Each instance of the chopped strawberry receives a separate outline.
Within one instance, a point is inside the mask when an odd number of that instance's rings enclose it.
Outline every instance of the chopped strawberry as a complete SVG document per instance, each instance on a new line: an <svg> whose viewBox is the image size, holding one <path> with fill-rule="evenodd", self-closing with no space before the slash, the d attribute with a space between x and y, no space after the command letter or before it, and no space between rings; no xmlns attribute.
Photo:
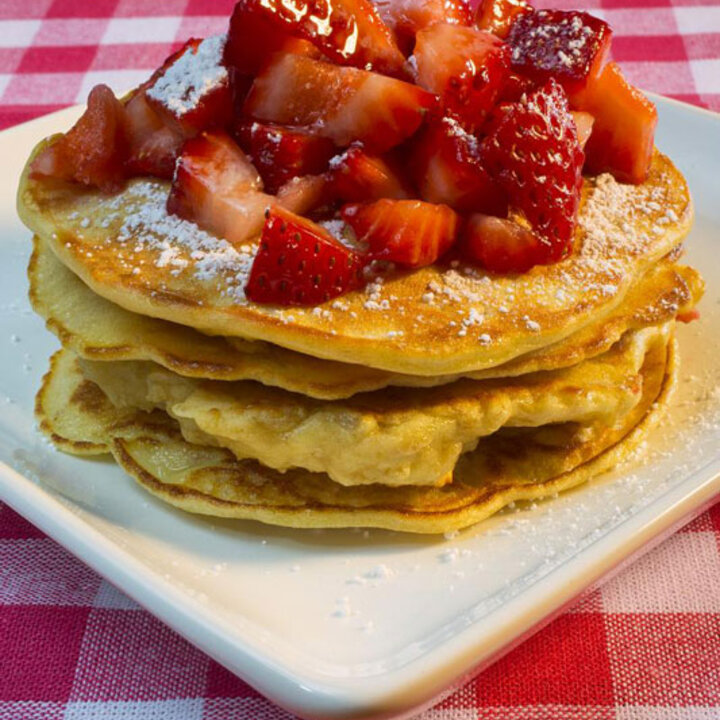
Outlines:
<svg viewBox="0 0 720 720"><path fill-rule="evenodd" d="M382 152L398 144L416 131L426 111L434 105L435 99L433 95L411 84L374 73L347 67L342 67L300 56L285 54L276 57L255 79L244 106L245 115L263 121L306 128L320 136L330 138L339 146L346 146L355 141L361 141L372 152Z"/></svg>
<svg viewBox="0 0 720 720"><path fill-rule="evenodd" d="M385 23L394 33L401 48L409 53L412 49L417 32L425 28L438 23L447 23L463 25L470 25L472 21L472 12L466 0L376 0L375 4L381 17Z"/></svg>
<svg viewBox="0 0 720 720"><path fill-rule="evenodd" d="M520 273L525 272L535 265L545 263L547 256L547 246L543 244L538 236L529 229L511 220L480 214L473 214L467 219L463 239L463 250L467 258L492 272L503 273Z"/></svg>
<svg viewBox="0 0 720 720"><path fill-rule="evenodd" d="M518 102L524 94L527 94L537 89L538 83L519 73L511 71L499 93L498 102Z"/></svg>
<svg viewBox="0 0 720 720"><path fill-rule="evenodd" d="M524 74L542 84L551 77L561 83L569 95L580 91L592 84L600 75L608 59L612 33L607 23L585 12L552 10L540 10L517 17L506 40L512 48L512 65L514 70Z"/></svg>
<svg viewBox="0 0 720 720"><path fill-rule="evenodd" d="M301 130L250 121L243 121L236 126L235 133L240 145L250 158L262 177L265 186L268 192L275 193L279 187L292 178L312 174L319 174L326 170L330 159L336 151L333 142L327 138L320 137Z"/></svg>
<svg viewBox="0 0 720 720"><path fill-rule="evenodd" d="M335 197L347 202L359 202L377 200L383 198L404 199L410 197L410 193L399 173L386 158L368 154L361 146L351 146L347 151L333 159L330 164L329 182Z"/></svg>
<svg viewBox="0 0 720 720"><path fill-rule="evenodd" d="M595 119L591 135L586 147L586 170L593 174L611 172L620 182L641 183L647 178L653 153L655 128L657 124L657 109L639 90L628 83L615 63L609 63L596 83L578 97L576 103L579 108L594 115Z"/></svg>
<svg viewBox="0 0 720 720"><path fill-rule="evenodd" d="M276 195L277 203L286 209L300 215L304 215L329 203L332 196L327 177L323 175L308 175L301 177L294 177L279 188Z"/></svg>
<svg viewBox="0 0 720 720"><path fill-rule="evenodd" d="M413 269L432 264L452 246L457 236L459 217L450 207L414 200L398 200L382 199L370 204L351 204L343 207L341 213L345 222L353 228L359 241L369 244L369 257L390 261Z"/></svg>
<svg viewBox="0 0 720 720"><path fill-rule="evenodd" d="M482 145L481 154L487 169L508 194L511 206L523 214L544 244L547 252L544 262L552 262L561 259L572 247L577 212L579 205L584 155L579 145L574 121L569 113L567 98L561 86L551 79L548 83L512 107L491 134L487 135Z"/></svg>
<svg viewBox="0 0 720 720"><path fill-rule="evenodd" d="M313 43L333 62L395 75L403 74L404 57L397 46L390 31L380 17L371 0L240 0L236 6L231 20L226 59L228 63L254 75L273 53L279 51L290 36L303 38Z"/></svg>
<svg viewBox="0 0 720 720"><path fill-rule="evenodd" d="M276 206L268 211L260 243L245 290L246 297L255 302L282 305L317 305L361 286L362 257L341 244L324 228L306 219Z"/></svg>
<svg viewBox="0 0 720 720"><path fill-rule="evenodd" d="M166 179L172 179L176 160L184 139L180 133L167 125L148 103L142 87L129 100L125 106L125 126L129 147L129 156L126 162L127 171L131 176L140 175L150 175Z"/></svg>
<svg viewBox="0 0 720 720"><path fill-rule="evenodd" d="M222 61L225 42L224 35L201 40L190 39L181 50L170 57L159 71L155 73L145 88L146 99L168 124L188 138L205 129L227 126L232 116L232 103L228 72Z"/></svg>
<svg viewBox="0 0 720 720"><path fill-rule="evenodd" d="M242 151L231 138L221 131L204 133L186 142L177 163L176 170L167 204L168 212L195 222L202 228L234 243L241 243L259 233L264 221L265 210L275 201L274 197L261 193L262 181L256 170Z"/></svg>
<svg viewBox="0 0 720 720"><path fill-rule="evenodd" d="M579 111L572 111L571 114L575 123L579 143L580 147L584 149L591 135L595 119L591 113Z"/></svg>
<svg viewBox="0 0 720 720"><path fill-rule="evenodd" d="M413 57L417 67L417 81L420 86L440 96L442 106L446 112L453 115L471 132L479 128L488 112L492 109L509 73L509 50L503 42L490 33L472 28L443 23L434 25L418 33Z"/></svg>
<svg viewBox="0 0 720 720"><path fill-rule="evenodd" d="M504 192L490 176L482 164L478 139L465 131L453 118L446 118L428 123L415 142L412 166L416 183L424 200L434 203L443 203L461 212L480 212L505 216L507 209L507 198Z"/></svg>
<svg viewBox="0 0 720 720"><path fill-rule="evenodd" d="M501 38L506 38L513 23L520 15L533 12L531 5L525 0L482 0L476 9L475 22L479 29L488 31Z"/></svg>
<svg viewBox="0 0 720 720"><path fill-rule="evenodd" d="M125 163L128 151L125 129L123 106L107 85L97 85L90 92L85 112L70 130L47 147L34 159L31 168L31 176L50 176L65 180L71 180L89 186L95 186L106 192L113 192L121 187L125 179Z"/></svg>

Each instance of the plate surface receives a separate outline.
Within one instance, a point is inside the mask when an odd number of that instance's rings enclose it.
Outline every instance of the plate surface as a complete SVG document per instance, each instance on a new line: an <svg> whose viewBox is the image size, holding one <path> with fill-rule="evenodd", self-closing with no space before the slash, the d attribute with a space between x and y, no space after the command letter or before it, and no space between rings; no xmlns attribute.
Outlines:
<svg viewBox="0 0 720 720"><path fill-rule="evenodd" d="M658 144L687 176L696 202L697 221L688 241L688 261L701 270L708 284L701 321L680 329L682 367L680 384L667 421L651 436L643 453L617 470L556 499L513 509L453 537L428 539L381 531L290 531L250 523L209 521L172 510L151 498L109 461L81 460L57 453L34 429L33 398L57 342L33 313L26 299L26 267L31 237L15 216L15 181L32 146L43 136L68 128L78 113L73 108L0 133L0 151L8 184L0 189L0 250L3 262L0 313L0 497L181 634L285 708L304 718L406 718L476 671L618 565L707 505L720 491L720 264L717 260L720 219L717 174L720 151L720 116L656 97L660 113Z"/></svg>

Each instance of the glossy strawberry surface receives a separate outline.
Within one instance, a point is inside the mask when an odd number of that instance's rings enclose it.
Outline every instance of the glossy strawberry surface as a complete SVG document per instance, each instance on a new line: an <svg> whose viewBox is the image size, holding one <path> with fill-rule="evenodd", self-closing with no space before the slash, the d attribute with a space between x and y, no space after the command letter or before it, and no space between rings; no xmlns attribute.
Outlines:
<svg viewBox="0 0 720 720"><path fill-rule="evenodd" d="M602 20L585 12L552 10L540 10L517 17L506 39L512 50L512 68L540 83L552 78L559 82L569 94L581 91L599 77L608 58L612 34L609 25Z"/></svg>
<svg viewBox="0 0 720 720"><path fill-rule="evenodd" d="M493 131L483 141L481 154L488 170L507 193L511 206L522 213L544 244L546 251L544 262L558 261L571 250L580 196L584 156L579 144L575 124L569 110L566 94L558 83L551 79L548 83L509 109Z"/></svg>
<svg viewBox="0 0 720 720"><path fill-rule="evenodd" d="M491 110L509 74L509 49L503 42L490 33L472 28L444 23L434 25L418 33L413 57L417 68L417 83L427 90L438 95L444 112L457 118L467 130L473 131L481 126L486 116Z"/></svg>
<svg viewBox="0 0 720 720"><path fill-rule="evenodd" d="M316 305L334 298L360 286L363 260L358 254L341 244L324 228L306 219L281 208L275 207L268 211L257 253L252 266L245 293L250 300L260 303L284 305Z"/></svg>
<svg viewBox="0 0 720 720"><path fill-rule="evenodd" d="M476 9L475 18L475 23L478 28L492 33L501 38L505 38L508 34L513 23L520 15L532 12L532 6L525 0L481 0Z"/></svg>
<svg viewBox="0 0 720 720"><path fill-rule="evenodd" d="M341 148L359 140L371 151L382 152L398 144L416 131L428 109L434 107L435 99L432 94L414 85L379 74L348 67L343 67L292 54L283 54L275 58L255 79L244 105L244 115L264 122L303 127L314 134L332 139Z"/></svg>
<svg viewBox="0 0 720 720"><path fill-rule="evenodd" d="M412 269L432 264L451 247L457 236L459 217L452 209L444 205L427 203L417 200L397 200L384 199L368 204L352 204L342 207L342 217L355 231L358 241L368 244L370 257L390 261Z"/></svg>

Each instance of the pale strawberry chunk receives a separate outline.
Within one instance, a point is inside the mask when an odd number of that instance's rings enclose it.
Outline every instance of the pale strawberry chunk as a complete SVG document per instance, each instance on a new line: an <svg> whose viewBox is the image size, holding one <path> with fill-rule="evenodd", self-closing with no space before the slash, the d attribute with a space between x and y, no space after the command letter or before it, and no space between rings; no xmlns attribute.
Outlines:
<svg viewBox="0 0 720 720"><path fill-rule="evenodd" d="M201 40L193 39L187 42L183 49L169 58L161 70L154 74L145 89L147 100L165 121L186 137L190 137L205 129L227 126L232 116L232 104L228 72L222 61L225 37L218 36Z"/></svg>
<svg viewBox="0 0 720 720"><path fill-rule="evenodd" d="M570 113L573 118L576 127L579 145L584 149L591 135L595 119L591 113L579 111L573 111Z"/></svg>
<svg viewBox="0 0 720 720"><path fill-rule="evenodd" d="M36 157L31 166L31 176L50 176L64 180L70 180L89 186L95 186L106 192L117 191L126 179L125 163L128 153L123 106L106 85L97 85L90 91L86 111L70 130L47 147Z"/></svg>
<svg viewBox="0 0 720 720"><path fill-rule="evenodd" d="M476 10L475 23L479 29L488 31L501 38L505 38L508 34L513 23L520 15L532 12L532 6L525 0L481 0Z"/></svg>
<svg viewBox="0 0 720 720"><path fill-rule="evenodd" d="M326 175L308 175L301 177L295 177L289 180L277 190L277 204L299 215L304 215L328 203L332 195Z"/></svg>
<svg viewBox="0 0 720 720"><path fill-rule="evenodd" d="M420 86L438 95L445 113L455 116L468 130L473 131L481 126L485 117L492 109L509 73L510 64L508 47L500 40L490 33L472 28L443 23L434 25L418 33L414 54L417 70L417 81Z"/></svg>
<svg viewBox="0 0 720 720"><path fill-rule="evenodd" d="M179 157L167 206L169 212L195 222L202 228L234 243L241 243L258 234L263 226L265 210L275 202L275 198L262 192L262 182L260 176L243 152L231 138L222 132L206 132L186 142Z"/></svg>
<svg viewBox="0 0 720 720"><path fill-rule="evenodd" d="M286 125L303 127L322 137L329 137L339 146L346 146L356 140L375 152L382 152L398 144L416 131L426 111L434 105L435 99L433 95L415 86L393 78L349 67L340 67L298 55L285 54L277 57L256 77L244 105L244 113L255 119Z"/></svg>

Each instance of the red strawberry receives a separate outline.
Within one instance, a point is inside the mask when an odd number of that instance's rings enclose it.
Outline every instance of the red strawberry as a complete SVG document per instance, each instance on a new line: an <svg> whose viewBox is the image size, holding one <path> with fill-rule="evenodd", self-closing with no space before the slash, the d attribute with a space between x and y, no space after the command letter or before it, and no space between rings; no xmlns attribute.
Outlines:
<svg viewBox="0 0 720 720"><path fill-rule="evenodd" d="M126 164L129 175L151 175L170 180L173 176L176 160L184 139L180 133L167 125L148 103L144 92L141 87L129 100L125 106L125 127L129 145L129 156Z"/></svg>
<svg viewBox="0 0 720 720"><path fill-rule="evenodd" d="M479 214L474 214L468 218L464 232L463 241L464 254L472 261L476 262L491 272L504 273L520 273L525 272L535 265L546 263L547 247L533 231L508 219Z"/></svg>
<svg viewBox="0 0 720 720"><path fill-rule="evenodd" d="M361 146L352 146L347 151L333 159L330 164L329 181L333 194L338 198L347 202L358 202L375 200L383 198L403 199L410 197L409 191L397 170L385 159L379 156L368 155Z"/></svg>
<svg viewBox="0 0 720 720"><path fill-rule="evenodd" d="M547 84L510 109L496 128L483 141L481 154L488 170L507 193L511 204L525 216L546 247L545 263L559 260L571 249L582 181L581 173L584 157L578 142L575 124L569 112L567 98L561 86L551 79Z"/></svg>
<svg viewBox="0 0 720 720"><path fill-rule="evenodd" d="M395 75L403 73L404 58L371 0L240 0L236 6L231 20L226 58L229 64L254 74L272 53L280 50L289 36L304 38L315 45L333 62Z"/></svg>
<svg viewBox="0 0 720 720"><path fill-rule="evenodd" d="M422 198L433 203L444 203L461 212L481 212L505 216L507 210L507 198L504 192L490 176L484 167L480 158L480 148L478 140L467 132L452 118L446 118L439 121L433 121L422 131L414 145L413 162L414 177Z"/></svg>
<svg viewBox="0 0 720 720"><path fill-rule="evenodd" d="M126 176L125 167L128 151L124 118L124 108L107 85L97 85L90 92L85 112L70 130L47 147L34 159L31 168L31 176L51 176L59 179L75 181L85 185L97 187L106 192L117 191L122 185Z"/></svg>
<svg viewBox="0 0 720 720"><path fill-rule="evenodd" d="M234 243L241 243L259 233L264 221L265 211L276 199L261 192L262 182L256 170L236 143L224 133L216 131L204 133L186 142L177 163L176 170L167 204L168 212L195 222L202 228Z"/></svg>
<svg viewBox="0 0 720 720"><path fill-rule="evenodd" d="M245 290L246 297L255 302L282 305L317 305L361 286L362 259L357 253L342 245L321 226L281 208L275 207L268 211L260 243Z"/></svg>
<svg viewBox="0 0 720 720"><path fill-rule="evenodd" d="M412 268L422 267L433 263L450 248L455 241L458 229L458 216L450 207L413 200L398 200L382 199L370 204L351 204L343 207L341 213L345 222L353 228L359 241L369 244L369 257L386 260Z"/></svg>
<svg viewBox="0 0 720 720"><path fill-rule="evenodd" d="M305 176L292 178L278 189L276 196L277 203L286 209L300 215L304 215L330 202L331 193L326 175L307 175Z"/></svg>
<svg viewBox="0 0 720 720"><path fill-rule="evenodd" d="M235 133L240 145L246 152L261 175L265 186L268 192L275 193L279 187L292 178L312 174L324 173L335 150L333 142L329 139L310 134L301 130L249 121L243 121L236 126Z"/></svg>
<svg viewBox="0 0 720 720"><path fill-rule="evenodd" d="M330 138L339 146L346 146L355 140L360 141L371 151L382 152L398 144L417 130L425 112L436 103L433 95L411 84L374 73L347 67L342 67L300 56L285 54L276 57L255 80L244 105L244 113L249 117L278 124L303 127L320 136Z"/></svg>
<svg viewBox="0 0 720 720"><path fill-rule="evenodd" d="M159 71L155 73L145 88L146 99L168 124L188 138L202 130L227 126L232 116L232 103L228 72L222 61L225 39L223 35L202 40L190 39L181 50L170 57Z"/></svg>
<svg viewBox="0 0 720 720"><path fill-rule="evenodd" d="M519 16L533 11L531 5L525 0L482 0L476 9L475 22L479 29L488 31L501 38L505 38L508 34L513 23Z"/></svg>
<svg viewBox="0 0 720 720"><path fill-rule="evenodd" d="M463 25L470 25L472 21L472 12L466 0L376 0L375 4L381 17L386 24L394 33L401 47L409 52L413 49L416 33L425 28L438 23L447 23Z"/></svg>
<svg viewBox="0 0 720 720"><path fill-rule="evenodd" d="M518 102L524 94L528 94L537 88L538 83L523 75L511 71L499 93L498 102Z"/></svg>
<svg viewBox="0 0 720 720"><path fill-rule="evenodd" d="M569 95L580 91L594 82L602 71L609 55L612 32L607 23L585 12L552 10L540 10L518 16L512 26L506 41L512 48L512 65L514 70L527 76L539 83L543 83L551 77L561 83Z"/></svg>
<svg viewBox="0 0 720 720"><path fill-rule="evenodd" d="M591 135L586 147L586 170L591 173L611 172L620 182L643 183L647 177L653 153L655 128L657 124L657 109L640 91L628 83L615 63L609 63L596 83L579 96L576 103L579 108L593 114L595 119Z"/></svg>
<svg viewBox="0 0 720 720"><path fill-rule="evenodd" d="M413 57L417 67L417 81L420 86L440 96L442 106L446 113L454 115L471 132L479 128L488 112L492 109L509 73L509 50L502 41L489 33L472 28L447 24L436 24L418 33Z"/></svg>

